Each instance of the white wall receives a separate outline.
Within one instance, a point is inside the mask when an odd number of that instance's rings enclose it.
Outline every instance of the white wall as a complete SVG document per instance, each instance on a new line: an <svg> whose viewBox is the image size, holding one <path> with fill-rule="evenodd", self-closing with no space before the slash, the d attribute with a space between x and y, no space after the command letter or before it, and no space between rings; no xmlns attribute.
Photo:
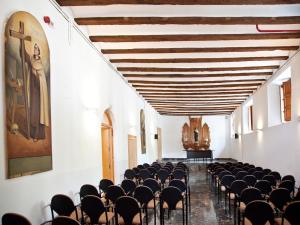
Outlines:
<svg viewBox="0 0 300 225"><path fill-rule="evenodd" d="M254 119L254 132L248 134L244 134L238 139L231 139L231 153L232 157L245 162L253 163L256 165L279 171L282 175L291 174L295 176L297 181L298 186L300 183L300 171L299 166L300 152L299 148L300 144L300 72L300 54L298 51L297 55L292 58L292 60L281 69L259 90L253 95ZM270 103L268 97L267 85L279 76L288 66L291 66L292 73L291 77L292 87L292 120L286 123L282 123L276 126L272 123L268 124L269 118L273 112L270 110L280 110L278 107L270 109L270 104L273 105L273 99ZM241 108L240 106L234 113L235 132L239 132L237 128L241 126L242 116L240 112Z"/></svg>
<svg viewBox="0 0 300 225"><path fill-rule="evenodd" d="M45 208L54 194L61 193L67 194L75 200L79 200L75 194L83 183L98 185L102 173L101 158L101 123L104 111L109 108L113 118L115 161L115 172L116 184L120 181L123 173L127 166L127 158L128 134L140 135L139 114L141 108L145 109L146 122L147 148L147 154L140 155L140 141L138 137L138 159L140 163L147 161L150 162L156 159L157 154L155 137L158 115L155 110L138 97L134 91L109 67L95 50L73 29L71 45L68 41L68 23L49 1L45 0L36 1L32 0L23 1L17 0L0 0L0 65L1 77L0 84L1 88L0 95L1 100L0 107L0 188L0 216L7 212L15 212L23 214L31 220L33 224L39 224L49 217L49 208ZM5 125L4 114L4 35L5 23L11 14L16 11L26 11L32 14L40 21L48 38L51 57L51 98L53 170L40 174L7 180L5 176L5 169L6 161L5 157L4 132ZM54 23L53 29L49 27L41 20L45 15L50 16Z"/></svg>
<svg viewBox="0 0 300 225"><path fill-rule="evenodd" d="M189 123L188 117L178 116L160 116L160 124L162 128L162 140L163 158L186 158L186 153L183 149L182 142L182 128L185 122ZM226 158L230 157L228 148L230 139L230 121L229 117L223 116L204 116L202 124L207 123L210 129L211 141L211 149L214 150L213 154L214 158Z"/></svg>

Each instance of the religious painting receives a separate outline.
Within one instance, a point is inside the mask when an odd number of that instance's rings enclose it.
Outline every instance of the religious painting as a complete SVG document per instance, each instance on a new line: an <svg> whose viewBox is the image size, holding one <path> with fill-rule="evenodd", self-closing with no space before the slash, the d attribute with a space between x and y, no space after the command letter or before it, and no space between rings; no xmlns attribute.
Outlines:
<svg viewBox="0 0 300 225"><path fill-rule="evenodd" d="M13 14L8 20L5 31L5 85L6 119L6 140L7 162L7 177L11 178L43 172L52 169L51 127L50 90L50 55L48 43L46 36L41 25L35 17L26 12L21 11Z"/></svg>
<svg viewBox="0 0 300 225"><path fill-rule="evenodd" d="M142 108L140 111L140 125L141 141L141 148L142 154L145 154L146 152L146 140L145 125L145 118L144 111Z"/></svg>

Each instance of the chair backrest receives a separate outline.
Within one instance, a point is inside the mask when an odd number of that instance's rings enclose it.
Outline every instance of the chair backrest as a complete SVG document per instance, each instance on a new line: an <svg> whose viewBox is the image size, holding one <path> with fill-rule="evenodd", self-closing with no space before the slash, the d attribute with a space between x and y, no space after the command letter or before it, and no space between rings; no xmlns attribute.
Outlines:
<svg viewBox="0 0 300 225"><path fill-rule="evenodd" d="M300 210L300 201L297 201L290 203L285 210L283 214L283 218L287 219L290 224L293 225L299 225L300 223L300 218L299 214Z"/></svg>
<svg viewBox="0 0 300 225"><path fill-rule="evenodd" d="M280 188L286 188L290 193L293 192L294 192L294 184L295 184L294 182L289 180L284 180L286 181L282 181L279 185Z"/></svg>
<svg viewBox="0 0 300 225"><path fill-rule="evenodd" d="M255 167L256 171L263 171L263 168L261 167Z"/></svg>
<svg viewBox="0 0 300 225"><path fill-rule="evenodd" d="M113 181L112 181L108 179L104 179L100 180L99 186L99 190L105 193L106 193L107 190L109 186L114 185Z"/></svg>
<svg viewBox="0 0 300 225"><path fill-rule="evenodd" d="M257 200L255 200L246 205L244 216L253 224L251 225L265 225L268 221L270 224L274 224L274 216L272 207L265 201Z"/></svg>
<svg viewBox="0 0 300 225"><path fill-rule="evenodd" d="M125 196L126 195L125 192L122 187L116 185L112 185L108 187L105 197L109 200L113 202L111 203L115 203L119 197Z"/></svg>
<svg viewBox="0 0 300 225"><path fill-rule="evenodd" d="M153 177L154 177L157 171L156 171L155 167L151 166L146 169L150 172L152 178Z"/></svg>
<svg viewBox="0 0 300 225"><path fill-rule="evenodd" d="M169 187L164 188L161 193L160 198L160 203L162 206L164 202L167 204L169 209L171 210L175 210L178 202L183 200L182 192L176 187L171 186L167 186Z"/></svg>
<svg viewBox="0 0 300 225"><path fill-rule="evenodd" d="M143 164L144 168L146 168L150 167L150 164L146 163Z"/></svg>
<svg viewBox="0 0 300 225"><path fill-rule="evenodd" d="M244 189L241 193L241 195L240 199L242 203L243 201L246 205L251 202L255 200L262 200L262 195L260 190L256 188L248 188Z"/></svg>
<svg viewBox="0 0 300 225"><path fill-rule="evenodd" d="M54 219L54 213L52 212L56 212L59 216L70 216L73 211L77 209L76 208L71 198L65 195L61 194L58 194L52 197L50 205L52 216Z"/></svg>
<svg viewBox="0 0 300 225"><path fill-rule="evenodd" d="M187 187L185 183L181 180L177 179L174 179L170 181L169 186L178 188L181 192L185 192L187 189Z"/></svg>
<svg viewBox="0 0 300 225"><path fill-rule="evenodd" d="M131 180L135 178L136 174L134 170L132 169L127 169L126 171L125 169L124 178L127 179L131 179Z"/></svg>
<svg viewBox="0 0 300 225"><path fill-rule="evenodd" d="M81 199L88 195L100 196L98 191L97 188L92 185L88 184L85 184L81 186L79 194L80 195L80 199Z"/></svg>
<svg viewBox="0 0 300 225"><path fill-rule="evenodd" d="M259 180L255 185L254 187L260 190L262 194L267 195L269 195L270 194L272 190L272 186L270 182L265 180Z"/></svg>
<svg viewBox="0 0 300 225"><path fill-rule="evenodd" d="M276 181L280 181L281 180L281 176L279 172L275 171L273 171L269 173L269 175L273 175L275 177Z"/></svg>
<svg viewBox="0 0 300 225"><path fill-rule="evenodd" d="M271 172L271 169L265 168L267 169L263 169L264 174L267 175Z"/></svg>
<svg viewBox="0 0 300 225"><path fill-rule="evenodd" d="M140 171L141 170L146 168L142 165L138 165L137 167Z"/></svg>
<svg viewBox="0 0 300 225"><path fill-rule="evenodd" d="M186 172L183 170L179 169L175 169L172 173L172 174L173 179L180 179L178 180L184 179L186 182Z"/></svg>
<svg viewBox="0 0 300 225"><path fill-rule="evenodd" d="M77 221L69 217L65 216L59 216L55 218L52 221L52 225L79 225L81 224Z"/></svg>
<svg viewBox="0 0 300 225"><path fill-rule="evenodd" d="M133 180L127 179L126 179L122 181L121 186L125 192L127 196L128 195L132 195L135 190L136 186L136 184Z"/></svg>
<svg viewBox="0 0 300 225"><path fill-rule="evenodd" d="M266 175L261 179L264 180L268 181L272 184L270 185L274 187L276 186L276 180L274 176L272 175Z"/></svg>
<svg viewBox="0 0 300 225"><path fill-rule="evenodd" d="M168 171L164 169L160 169L157 173L157 175L159 179L161 182L161 183L165 183L166 180L169 176L169 171Z"/></svg>
<svg viewBox="0 0 300 225"><path fill-rule="evenodd" d="M263 171L257 171L257 170L251 174L253 175L258 179L256 180L261 180L265 174L264 173Z"/></svg>
<svg viewBox="0 0 300 225"><path fill-rule="evenodd" d="M292 175L286 175L282 177L282 181L288 180L293 182L295 185L295 177Z"/></svg>
<svg viewBox="0 0 300 225"><path fill-rule="evenodd" d="M96 196L88 195L83 198L81 202L81 208L84 213L90 218L90 223L93 224L98 224L99 219L100 217L106 210L104 205L100 198Z"/></svg>
<svg viewBox="0 0 300 225"><path fill-rule="evenodd" d="M222 177L221 181L221 185L225 186L226 188L230 188L231 185L234 180L236 180L235 176L231 175L226 175Z"/></svg>
<svg viewBox="0 0 300 225"><path fill-rule="evenodd" d="M142 185L137 187L134 193L134 197L142 206L146 207L149 202L155 198L153 193L152 191L149 187Z"/></svg>
<svg viewBox="0 0 300 225"><path fill-rule="evenodd" d="M152 178L147 178L149 179L144 180L143 185L148 187L152 190L153 194L154 194L160 191L161 189L161 188L160 184L157 182L158 181Z"/></svg>
<svg viewBox="0 0 300 225"><path fill-rule="evenodd" d="M2 216L2 225L31 225L30 221L26 218L23 216L19 214L13 213L7 213Z"/></svg>
<svg viewBox="0 0 300 225"><path fill-rule="evenodd" d="M241 180L247 175L249 175L247 171L241 170L243 171L240 171L235 175L236 179Z"/></svg>
<svg viewBox="0 0 300 225"><path fill-rule="evenodd" d="M269 197L269 201L278 209L282 211L285 205L286 207L287 203L291 201L290 193L287 189L283 188L277 188L272 191Z"/></svg>
<svg viewBox="0 0 300 225"><path fill-rule="evenodd" d="M115 206L115 212L121 216L123 218L125 225L132 225L133 219L139 212L140 214L140 224L142 224L142 220L141 213L138 202L133 198L128 196L124 196L117 199Z"/></svg>
<svg viewBox="0 0 300 225"><path fill-rule="evenodd" d="M236 175L238 172L243 171L241 168L235 168L232 172L232 174Z"/></svg>
<svg viewBox="0 0 300 225"><path fill-rule="evenodd" d="M230 187L230 191L236 195L236 196L240 197L243 190L247 188L247 183L245 181L241 180L237 180L233 181Z"/></svg>
<svg viewBox="0 0 300 225"><path fill-rule="evenodd" d="M139 171L139 177L143 180L148 179L146 178L151 178L151 174L149 170L147 169L143 169Z"/></svg>
<svg viewBox="0 0 300 225"><path fill-rule="evenodd" d="M254 187L257 181L256 177L253 175L246 175L243 179L247 184L249 187Z"/></svg>
<svg viewBox="0 0 300 225"><path fill-rule="evenodd" d="M249 174L253 174L256 170L255 167L253 168L254 167L250 167L250 169L248 171ZM249 166L248 165L248 167L249 167Z"/></svg>

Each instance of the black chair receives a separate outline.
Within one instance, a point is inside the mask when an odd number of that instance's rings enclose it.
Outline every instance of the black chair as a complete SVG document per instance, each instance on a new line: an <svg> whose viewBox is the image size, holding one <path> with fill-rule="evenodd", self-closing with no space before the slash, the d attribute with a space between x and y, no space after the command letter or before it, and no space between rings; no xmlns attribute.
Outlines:
<svg viewBox="0 0 300 225"><path fill-rule="evenodd" d="M229 212L230 210L230 196L227 194L231 192L230 189L232 183L236 180L235 176L231 175L228 174L228 175L223 176L220 183L221 189L220 187L221 193L224 192L225 207L225 211L226 213L226 209L227 197L229 202L229 203L228 207L229 205ZM218 200L219 202L219 197Z"/></svg>
<svg viewBox="0 0 300 225"><path fill-rule="evenodd" d="M295 185L295 177L292 175L286 175L282 177L281 181L283 181L287 180L292 181Z"/></svg>
<svg viewBox="0 0 300 225"><path fill-rule="evenodd" d="M127 179L134 180L136 176L136 172L132 169L127 169L126 171L125 169L124 178L125 179Z"/></svg>
<svg viewBox="0 0 300 225"><path fill-rule="evenodd" d="M2 216L2 225L31 225L31 223L28 219L23 216L19 214L13 213L7 213Z"/></svg>
<svg viewBox="0 0 300 225"><path fill-rule="evenodd" d="M107 179L102 179L99 183L99 190L101 195L105 194L109 186L114 185L114 184L111 180Z"/></svg>
<svg viewBox="0 0 300 225"><path fill-rule="evenodd" d="M263 171L256 171L251 174L255 176L257 180L261 180L264 176L265 175Z"/></svg>
<svg viewBox="0 0 300 225"><path fill-rule="evenodd" d="M290 225L299 225L300 223L300 218L299 214L300 210L300 201L297 201L290 203L286 208L283 214L283 219L282 223L283 225L287 224L285 222L286 219L288 221Z"/></svg>
<svg viewBox="0 0 300 225"><path fill-rule="evenodd" d="M298 190L293 199L295 201L300 201L300 190Z"/></svg>
<svg viewBox="0 0 300 225"><path fill-rule="evenodd" d="M269 200L271 203L271 204L276 211L276 212L281 213L284 211L284 207L287 206L287 205L291 200L290 194L288 190L284 188L279 188L274 190L273 190L270 195Z"/></svg>
<svg viewBox="0 0 300 225"><path fill-rule="evenodd" d="M146 168L142 165L138 165L137 167L140 171L141 170Z"/></svg>
<svg viewBox="0 0 300 225"><path fill-rule="evenodd" d="M181 180L177 179L174 179L170 181L169 186L171 187L175 187L179 189L182 193L182 194L184 197L185 202L186 206L185 209L186 207L186 215L188 212L187 213L189 207L190 209L191 204L190 203L190 193L188 188L186 184Z"/></svg>
<svg viewBox="0 0 300 225"><path fill-rule="evenodd" d="M175 169L172 173L172 179L176 179L183 180L187 185L187 175L185 171L180 169Z"/></svg>
<svg viewBox="0 0 300 225"><path fill-rule="evenodd" d="M85 184L81 186L79 194L80 195L80 199L82 199L86 196L88 195L92 195L95 196L100 197L100 195L97 189L97 188L92 185L88 184Z"/></svg>
<svg viewBox="0 0 300 225"><path fill-rule="evenodd" d="M61 194L57 194L52 197L50 205L52 218L53 219L55 218L54 213L54 212L59 216L66 216L78 221L82 220L81 219L78 215L82 215L79 208L76 206L74 204L72 200L72 199L65 195Z"/></svg>
<svg viewBox="0 0 300 225"><path fill-rule="evenodd" d="M243 171L239 171L235 176L235 177L237 180L241 180L247 175L249 175L247 171L241 170Z"/></svg>
<svg viewBox="0 0 300 225"><path fill-rule="evenodd" d="M147 169L142 169L141 171L140 169L139 176L140 180L142 180L142 181L149 178L152 178L150 171Z"/></svg>
<svg viewBox="0 0 300 225"><path fill-rule="evenodd" d="M272 186L270 182L265 180L259 180L255 185L254 187L260 190L262 194L262 195L266 200L270 194L272 190Z"/></svg>
<svg viewBox="0 0 300 225"><path fill-rule="evenodd" d="M269 181L272 187L276 187L276 180L274 176L272 175L266 175L261 179L264 180Z"/></svg>
<svg viewBox="0 0 300 225"><path fill-rule="evenodd" d="M267 169L263 169L264 174L267 175L271 172L271 169L265 168Z"/></svg>
<svg viewBox="0 0 300 225"><path fill-rule="evenodd" d="M251 223L253 225L264 225L268 222L272 225L274 224L274 216L272 207L266 202L261 200L255 200L249 203L248 203L245 209L244 215L245 219L248 219Z"/></svg>
<svg viewBox="0 0 300 225"><path fill-rule="evenodd" d="M243 179L247 184L249 187L254 187L257 181L256 177L253 175L246 175Z"/></svg>
<svg viewBox="0 0 300 225"><path fill-rule="evenodd" d="M128 196L123 196L118 198L115 204L115 211L116 225L137 225L142 224L143 216L137 200L132 197Z"/></svg>
<svg viewBox="0 0 300 225"><path fill-rule="evenodd" d="M158 181L152 178L147 178L149 179L144 180L143 185L148 187L152 190L153 194L157 197L159 197L159 194L161 190L161 186L158 182Z"/></svg>
<svg viewBox="0 0 300 225"><path fill-rule="evenodd" d="M108 225L109 223L112 219L114 215L112 212L107 212L107 210L100 198L96 196L90 195L88 195L83 198L81 202L81 208L83 212L87 215L87 218L85 218L85 222L88 224L104 224Z"/></svg>
<svg viewBox="0 0 300 225"><path fill-rule="evenodd" d="M121 197L126 195L125 192L122 187L115 185L111 185L113 186L109 186L108 188L105 196L107 201L107 205L110 205L110 201L113 205L116 203L117 199Z"/></svg>
<svg viewBox="0 0 300 225"><path fill-rule="evenodd" d="M263 168L261 167L255 167L256 171L263 171Z"/></svg>
<svg viewBox="0 0 300 225"><path fill-rule="evenodd" d="M255 188L245 188L241 193L239 205L238 210L238 224L240 224L241 216L244 214L247 204L255 200L263 200L261 191L259 189Z"/></svg>
<svg viewBox="0 0 300 225"><path fill-rule="evenodd" d="M273 175L275 178L278 184L281 180L281 176L280 173L276 171L273 171L269 173L269 175Z"/></svg>
<svg viewBox="0 0 300 225"><path fill-rule="evenodd" d="M282 181L278 186L280 188L286 188L289 192L290 193L294 193L294 182L289 180L284 180L286 181Z"/></svg>
<svg viewBox="0 0 300 225"><path fill-rule="evenodd" d="M160 224L163 225L164 225L164 214L165 210L182 210L182 217L183 225L186 223L187 225L187 218L186 219L184 218L188 216L187 215L185 216L184 199L182 193L179 189L175 187L170 186L163 189L160 195Z"/></svg>
<svg viewBox="0 0 300 225"><path fill-rule="evenodd" d="M55 218L52 221L52 225L79 225L81 224L77 221L69 217L65 216L59 216Z"/></svg>
<svg viewBox="0 0 300 225"><path fill-rule="evenodd" d="M252 173L256 172L255 166L254 169L252 166L248 171L249 174L254 174ZM248 167L249 167L249 166L248 165Z"/></svg>
<svg viewBox="0 0 300 225"><path fill-rule="evenodd" d="M149 187L142 185L144 186L138 186L135 191L134 194L134 198L139 202L141 206L144 210L146 214L146 224L148 224L148 209L153 209L154 213L154 224L156 224L156 207L158 202L156 201L155 196L152 191Z"/></svg>
<svg viewBox="0 0 300 225"><path fill-rule="evenodd" d="M146 170L148 167L150 167L150 164L146 163L143 164L143 165Z"/></svg>
<svg viewBox="0 0 300 225"><path fill-rule="evenodd" d="M150 173L151 174L151 178L154 178L156 176L156 172L157 172L155 168L152 166L148 167L147 169Z"/></svg>
<svg viewBox="0 0 300 225"><path fill-rule="evenodd" d="M168 179L170 174L169 171L166 170L166 169L162 169L158 171L157 174L158 181L161 183L162 187L163 189L164 187L164 186L166 183Z"/></svg>
<svg viewBox="0 0 300 225"><path fill-rule="evenodd" d="M131 196L134 192L136 187L136 183L132 180L128 179L126 179L121 182L121 186L125 192L126 195Z"/></svg>

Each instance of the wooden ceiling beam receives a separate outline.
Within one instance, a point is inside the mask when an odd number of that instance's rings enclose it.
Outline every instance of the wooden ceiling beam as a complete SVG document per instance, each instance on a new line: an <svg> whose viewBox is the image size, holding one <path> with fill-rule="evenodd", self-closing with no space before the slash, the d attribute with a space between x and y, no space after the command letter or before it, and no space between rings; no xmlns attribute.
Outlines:
<svg viewBox="0 0 300 225"><path fill-rule="evenodd" d="M143 79L150 78L148 79L159 78L203 78L222 77L238 77L257 76L270 76L274 73L270 72L256 72L252 73L233 73L213 74L123 74L124 77L129 78L145 78Z"/></svg>
<svg viewBox="0 0 300 225"><path fill-rule="evenodd" d="M215 88L232 87L246 87L255 86L259 86L262 84L260 83L250 83L246 84L235 84L217 85L195 85L179 86L180 85L175 86L171 86L167 85L163 86L150 85L144 86L146 85L138 85L132 84L133 87L138 88L144 87L149 88L168 88L187 88L185 89L194 88Z"/></svg>
<svg viewBox="0 0 300 225"><path fill-rule="evenodd" d="M238 88L224 89L220 89L214 90L216 89L198 90L166 90L148 89L139 88L135 89L140 93L142 94L145 93L166 93L164 94L172 93L176 93L180 94L185 93L216 93L220 92L237 91L250 91L252 92L256 90L257 88L253 87L255 88Z"/></svg>
<svg viewBox="0 0 300 225"><path fill-rule="evenodd" d="M191 99L185 100L179 99L175 100L163 99L156 99L147 101L151 104L154 103L196 103L201 103L205 104L206 103L211 103L215 102L219 103L226 102L232 102L241 103L244 101L240 99L230 99L226 98L224 99L209 99L211 100L203 99Z"/></svg>
<svg viewBox="0 0 300 225"><path fill-rule="evenodd" d="M280 65L271 65L269 66L261 66L241 67L224 67L204 68L173 68L145 67L117 67L117 70L122 72L126 71L139 72L207 72L226 71L239 71L244 70L242 71L253 70L263 70L270 69L268 70L278 69Z"/></svg>
<svg viewBox="0 0 300 225"><path fill-rule="evenodd" d="M271 24L300 24L300 16L290 16L288 17L85 17L75 18L76 23L80 25L141 25L145 24L152 25L202 25L242 25Z"/></svg>
<svg viewBox="0 0 300 225"><path fill-rule="evenodd" d="M219 58L169 58L149 59L111 59L110 62L113 63L206 63L227 62L235 62L256 61L273 61L286 60L290 57L286 56L270 56L266 57L244 57L224 58L225 57Z"/></svg>
<svg viewBox="0 0 300 225"><path fill-rule="evenodd" d="M60 6L92 6L99 5L97 6L114 5L118 5L122 4L129 5L262 5L283 4L299 4L300 2L299 0L225 0L227 1L221 0L184 0L186 1L178 0L56 0Z"/></svg>
<svg viewBox="0 0 300 225"><path fill-rule="evenodd" d="M298 33L263 33L259 34L255 33L243 34L185 34L163 35L115 35L107 36L103 35L99 36L99 35L89 37L92 42L162 42L166 41L170 42L177 41L181 42L183 41L187 42L188 41L219 41L242 40L260 40L283 39L300 39L300 32Z"/></svg>
<svg viewBox="0 0 300 225"><path fill-rule="evenodd" d="M175 81L171 80L167 81L147 80L128 80L129 83L134 84L203 84L222 83L236 83L255 82L264 82L268 79L242 79L238 80L214 80L196 81Z"/></svg>
<svg viewBox="0 0 300 225"><path fill-rule="evenodd" d="M166 116L212 116L225 115L229 115L233 112L218 112L202 113L192 112L188 113L184 113L168 112L157 112L161 115Z"/></svg>
<svg viewBox="0 0 300 225"><path fill-rule="evenodd" d="M230 91L226 92L219 92L213 91L215 92L202 92L194 93L196 92L182 93L175 92L163 93L158 93L160 92L154 93L143 93L139 92L141 95L146 96L180 96L197 96L210 95L214 94L227 95L244 94L249 94L247 95L254 93L251 91L244 91L234 92Z"/></svg>
<svg viewBox="0 0 300 225"><path fill-rule="evenodd" d="M215 99L222 98L241 99L245 99L250 96L248 95L218 95L206 96L208 95L202 96L152 96L142 95L146 100L163 99Z"/></svg>
<svg viewBox="0 0 300 225"><path fill-rule="evenodd" d="M104 54L153 54L174 53L206 53L239 52L247 52L268 51L274 51L278 50L287 51L293 51L297 50L300 46L265 46L261 47L230 47L208 48L152 48L130 49L103 49L100 51Z"/></svg>

